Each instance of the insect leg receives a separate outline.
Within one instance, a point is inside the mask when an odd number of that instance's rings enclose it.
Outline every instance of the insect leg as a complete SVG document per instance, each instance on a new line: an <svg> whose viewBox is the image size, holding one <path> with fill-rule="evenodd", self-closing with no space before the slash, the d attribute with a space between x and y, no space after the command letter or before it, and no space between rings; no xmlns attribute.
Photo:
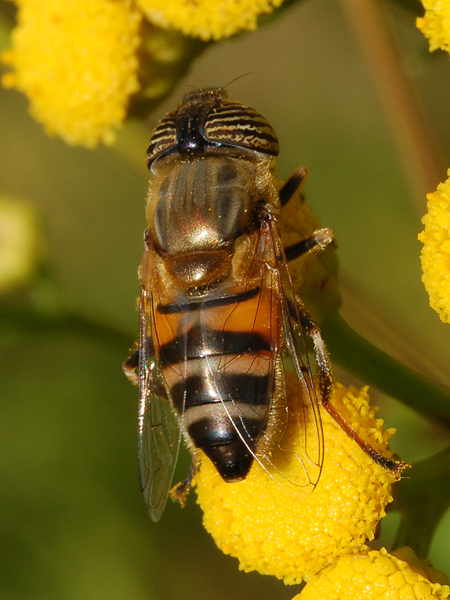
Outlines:
<svg viewBox="0 0 450 600"><path fill-rule="evenodd" d="M324 228L314 232L311 236L292 245L285 248L285 254L288 262L305 254L312 251L319 251L325 249L327 245L333 241L334 236L333 231L329 228Z"/></svg>
<svg viewBox="0 0 450 600"><path fill-rule="evenodd" d="M299 188L303 181L305 181L309 173L308 169L302 164L291 176L284 184L280 190L279 193L280 202L282 207L286 205L287 203Z"/></svg>
<svg viewBox="0 0 450 600"><path fill-rule="evenodd" d="M319 393L322 406L347 435L355 441L365 453L371 457L374 462L389 471L396 479L400 479L403 470L410 465L401 461L386 458L364 441L333 405L331 400L333 392L333 383L332 372L327 350L318 327L317 327L303 310L301 314L302 323L306 328L307 333L311 338L314 346L314 350L318 367L319 385Z"/></svg>
<svg viewBox="0 0 450 600"><path fill-rule="evenodd" d="M139 365L139 348L124 362L122 366L125 374L132 384L138 386L139 382L139 374L135 372ZM162 397L165 397L165 392L162 387L161 383L152 380L150 388L153 393L158 394ZM152 341L148 339L147 345L150 352L154 352Z"/></svg>
<svg viewBox="0 0 450 600"><path fill-rule="evenodd" d="M196 474L198 469L197 463L194 459L190 466L188 474L184 482L181 482L175 485L170 491L170 497L175 500L179 502L182 507L184 507L186 502L187 496L189 492L192 485L192 481Z"/></svg>
<svg viewBox="0 0 450 600"><path fill-rule="evenodd" d="M138 376L135 370L139 364L139 350L136 350L123 364L123 369L125 374L132 383L137 386L138 384Z"/></svg>

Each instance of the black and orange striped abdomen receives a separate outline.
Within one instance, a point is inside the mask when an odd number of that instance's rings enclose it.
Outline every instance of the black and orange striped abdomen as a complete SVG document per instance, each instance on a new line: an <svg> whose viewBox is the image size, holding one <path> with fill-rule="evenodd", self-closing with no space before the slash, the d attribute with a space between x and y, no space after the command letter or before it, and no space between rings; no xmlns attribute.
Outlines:
<svg viewBox="0 0 450 600"><path fill-rule="evenodd" d="M225 294L216 291L201 298L183 298L182 302L156 305L154 309L154 324L155 338L161 369L172 396L173 404L183 427L196 447L202 449L212 461L225 481L244 480L252 464L257 443L265 429L272 400L274 381L274 368L279 342L279 324L278 305L272 286L265 285Z"/></svg>

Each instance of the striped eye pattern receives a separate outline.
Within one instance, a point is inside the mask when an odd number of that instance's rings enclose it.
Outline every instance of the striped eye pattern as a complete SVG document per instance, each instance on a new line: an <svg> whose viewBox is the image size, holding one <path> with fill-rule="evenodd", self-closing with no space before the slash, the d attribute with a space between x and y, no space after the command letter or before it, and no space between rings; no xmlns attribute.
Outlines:
<svg viewBox="0 0 450 600"><path fill-rule="evenodd" d="M149 168L156 159L170 153L191 154L203 152L207 147L222 146L248 149L275 157L279 152L279 143L275 132L266 119L254 109L227 99L225 91L220 88L204 88L186 95L175 112L167 114L158 124L150 140L147 152L147 164Z"/></svg>
<svg viewBox="0 0 450 600"><path fill-rule="evenodd" d="M150 139L146 155L147 164L149 169L155 159L161 156L177 146L176 122L176 113L169 113L161 119L154 131Z"/></svg>
<svg viewBox="0 0 450 600"><path fill-rule="evenodd" d="M220 106L216 108L209 114L204 127L204 135L208 141L230 146L243 147L276 157L279 152L279 143L275 132L266 119L254 109L236 102L227 101Z"/></svg>

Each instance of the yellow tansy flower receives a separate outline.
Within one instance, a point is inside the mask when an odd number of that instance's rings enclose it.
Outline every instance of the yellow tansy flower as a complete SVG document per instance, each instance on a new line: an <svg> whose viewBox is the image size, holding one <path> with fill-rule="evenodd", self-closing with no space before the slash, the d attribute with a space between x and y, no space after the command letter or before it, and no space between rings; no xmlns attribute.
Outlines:
<svg viewBox="0 0 450 600"><path fill-rule="evenodd" d="M416 25L428 39L430 52L440 48L450 53L450 0L421 0L426 11L424 17L416 19Z"/></svg>
<svg viewBox="0 0 450 600"><path fill-rule="evenodd" d="M14 70L3 77L3 86L14 87L26 94L30 102L30 111L36 120L44 124L48 133L60 135L68 144L81 144L91 147L100 141L111 143L114 138L114 131L124 121L129 96L138 90L136 50L140 42L139 29L142 15L133 8L130 0L18 0L18 25L13 32L13 48L3 55L3 61Z"/></svg>
<svg viewBox="0 0 450 600"><path fill-rule="evenodd" d="M423 273L422 280L429 295L431 307L436 310L443 322L450 322L450 170L448 170L449 179L439 185L436 192L427 195L428 214L423 217L422 221L425 226L425 230L419 234L418 239L425 244L421 253L421 260Z"/></svg>
<svg viewBox="0 0 450 600"><path fill-rule="evenodd" d="M151 22L162 27L171 27L181 30L184 34L199 37L204 40L217 39L229 36L243 29L252 30L256 29L258 16L263 13L269 13L281 4L283 0L198 0L194 2L190 0L136 0L137 4L147 16Z"/></svg>
<svg viewBox="0 0 450 600"><path fill-rule="evenodd" d="M449 587L440 583L435 583L435 578L431 578L424 565L420 563L411 549L407 549L407 555L416 559L406 561L389 553L383 548L379 550L343 556L336 564L325 569L310 581L301 594L296 596L294 600L360 600L380 600L384 599L411 600L446 599L449 595Z"/></svg>
<svg viewBox="0 0 450 600"><path fill-rule="evenodd" d="M205 455L201 457L201 465L195 481L198 501L204 511L204 526L223 551L239 559L241 569L273 575L290 584L308 580L323 568L335 562L339 556L360 551L366 548L364 541L373 539L376 526L385 513L385 507L392 499L390 492L394 477L368 457L353 440L349 438L325 411L321 411L325 441L323 470L315 491L273 478L272 473L264 469L255 461L248 476L243 482L225 483ZM337 384L332 402L349 423L378 451L390 456L386 449L393 430L383 431L382 420L374 418L376 409L370 407L367 389L358 390ZM284 468L284 475L292 481L298 477L299 463L294 460ZM298 436L291 436L293 453L301 452ZM313 427L312 420L306 424L307 429ZM276 450L272 457L276 461Z"/></svg>

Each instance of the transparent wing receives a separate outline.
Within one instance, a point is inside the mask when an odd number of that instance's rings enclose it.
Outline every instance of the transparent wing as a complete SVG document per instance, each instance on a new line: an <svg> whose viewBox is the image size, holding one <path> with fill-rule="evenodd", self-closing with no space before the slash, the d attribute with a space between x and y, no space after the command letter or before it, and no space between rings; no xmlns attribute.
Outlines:
<svg viewBox="0 0 450 600"><path fill-rule="evenodd" d="M277 277L278 295L281 329L278 365L278 376L274 396L284 398L284 413L283 432L276 443L277 451L282 456L279 460L280 466L288 462L291 466L285 470L288 479L297 486L314 488L320 478L324 455L324 441L320 410L320 399L317 394L307 341L307 330L313 323L301 301L295 294L277 223L272 219L265 224L266 234L270 239L267 252L275 263L274 271ZM283 475L283 466L279 470Z"/></svg>
<svg viewBox="0 0 450 600"><path fill-rule="evenodd" d="M178 421L167 392L159 366L159 358L155 352L152 334L153 310L152 296L143 284L141 293L140 304L139 374L139 411L138 434L138 450L141 488L146 507L152 519L157 522L163 513L171 486L179 450L181 437Z"/></svg>

